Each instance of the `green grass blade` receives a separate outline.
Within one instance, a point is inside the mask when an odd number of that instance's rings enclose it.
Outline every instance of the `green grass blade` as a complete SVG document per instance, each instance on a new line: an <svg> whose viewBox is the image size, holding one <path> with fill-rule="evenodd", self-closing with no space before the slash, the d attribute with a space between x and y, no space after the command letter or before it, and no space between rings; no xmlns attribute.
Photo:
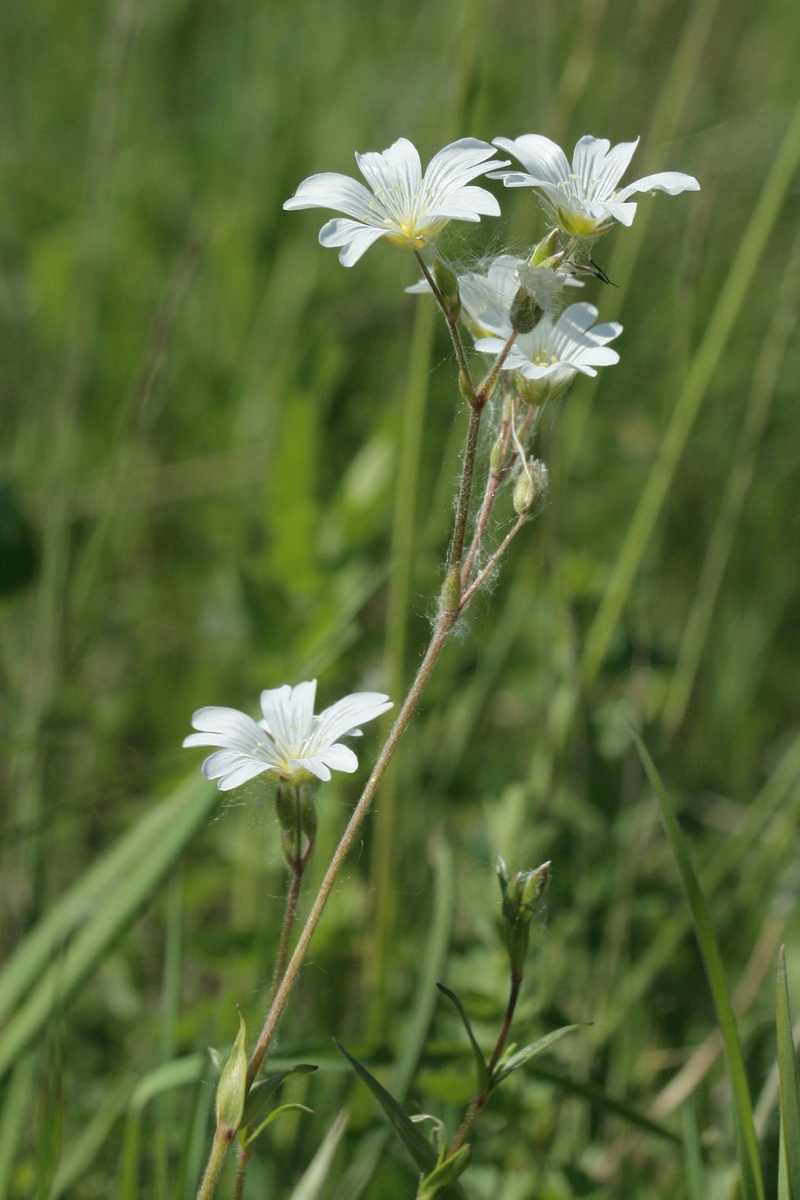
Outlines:
<svg viewBox="0 0 800 1200"><path fill-rule="evenodd" d="M776 1017L778 1061L780 1074L780 1090L781 1132L788 1190L790 1200L800 1200L800 1098L798 1094L797 1065L793 1037L785 959L785 949L781 947L778 960Z"/></svg>
<svg viewBox="0 0 800 1200"><path fill-rule="evenodd" d="M64 950L41 975L37 986L8 1023L0 1036L0 1077L4 1074L46 1026L55 1010L62 1009L100 963L110 948L145 906L179 858L188 843L205 822L218 801L215 789L198 789L193 779L191 785L184 785L173 798L157 810L160 820L156 823L151 812L142 822L150 832L146 842L138 842L139 853L125 860L126 869L109 882L104 895L98 894L96 908ZM18 970L21 975L30 975L39 955L23 955L23 966L9 962L7 970ZM112 857L119 853L116 847L111 853ZM56 944L49 940L53 953ZM42 973L38 964L35 975Z"/></svg>
<svg viewBox="0 0 800 1200"><path fill-rule="evenodd" d="M661 1122L653 1119L624 1099L609 1093L603 1088L587 1080L573 1078L555 1067L536 1061L531 1065L530 1074L552 1083L565 1092L585 1099L601 1113L617 1115L643 1131L681 1147L682 1143L681 1136Z"/></svg>
<svg viewBox="0 0 800 1200"><path fill-rule="evenodd" d="M91 1168L117 1121L122 1115L128 1102L132 1087L131 1079L123 1079L108 1091L92 1118L62 1158L58 1166L48 1200L57 1200L69 1193Z"/></svg>
<svg viewBox="0 0 800 1200"><path fill-rule="evenodd" d="M334 1156L347 1124L348 1115L345 1110L338 1114L327 1132L308 1167L288 1200L317 1200L321 1196L329 1178Z"/></svg>
<svg viewBox="0 0 800 1200"><path fill-rule="evenodd" d="M6 1020L20 999L29 994L36 981L65 945L73 932L85 922L87 912L107 903L109 895L172 829L183 813L186 842L206 820L218 802L218 794L193 775L167 800L147 812L59 901L25 938L4 965L0 977L0 1025ZM189 820L192 810L197 822Z"/></svg>
<svg viewBox="0 0 800 1200"><path fill-rule="evenodd" d="M784 1132L782 1119L781 1118L780 1128L777 1200L791 1200L786 1163L786 1152Z"/></svg>
<svg viewBox="0 0 800 1200"><path fill-rule="evenodd" d="M602 664L673 479L681 455L735 322L741 312L758 265L800 161L800 108L798 104L738 248L701 342L695 354L678 398L662 443L610 576L605 593L586 639L582 668L584 679L591 683Z"/></svg>
<svg viewBox="0 0 800 1200"><path fill-rule="evenodd" d="M633 730L632 736L657 799L676 863L681 876L699 944L723 1039L731 1087L731 1099L739 1153L743 1200L764 1200L764 1191L751 1103L741 1046L723 964L714 934L707 904L683 840L680 828L667 798L660 776L642 740Z"/></svg>
<svg viewBox="0 0 800 1200"><path fill-rule="evenodd" d="M684 1173L688 1200L707 1200L710 1190L703 1165L700 1139L695 1112L690 1099L682 1108L683 1126Z"/></svg>
<svg viewBox="0 0 800 1200"><path fill-rule="evenodd" d="M22 1142L27 1135L37 1062L37 1056L31 1053L18 1062L5 1087L0 1122L0 1197L5 1197L9 1191L11 1174Z"/></svg>

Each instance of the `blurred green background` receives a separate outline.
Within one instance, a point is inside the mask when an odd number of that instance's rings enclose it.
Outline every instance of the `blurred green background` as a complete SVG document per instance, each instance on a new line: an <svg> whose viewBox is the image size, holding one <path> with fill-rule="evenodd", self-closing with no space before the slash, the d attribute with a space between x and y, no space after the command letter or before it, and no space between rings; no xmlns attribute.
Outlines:
<svg viewBox="0 0 800 1200"><path fill-rule="evenodd" d="M591 283L583 297L623 324L620 365L579 383L542 421L537 451L550 468L550 502L514 544L491 595L480 597L442 660L318 934L277 1050L324 1064L294 1091L317 1115L280 1123L251 1168L248 1196L288 1196L342 1102L352 1115L326 1195L362 1195L346 1171L382 1125L372 1101L331 1050L331 1035L372 1063L422 1062L406 1106L455 1123L470 1090L464 1033L433 1001L428 970L458 990L489 1042L506 998L493 857L500 850L513 870L553 859L547 931L533 961L515 1035L522 1043L565 1021L595 1021L543 1064L572 1083L522 1073L489 1112L467 1185L475 1198L688 1197L681 1146L615 1112L611 1097L662 1120L677 1137L700 1132L709 1195L727 1195L732 1149L724 1075L709 1038L715 1021L669 850L627 730L639 727L661 767L707 892L740 1013L751 1083L758 1096L774 1062L772 971L782 938L800 1008L797 835L800 795L798 374L800 14L795 0L586 0L396 4L171 0L10 3L0 8L0 308L2 791L0 974L0 1196L191 1196L207 1143L213 1074L203 1048L233 1041L237 1001L258 1027L285 886L274 816L257 783L220 805L181 743L194 709L212 703L254 710L259 690L318 676L321 705L360 688L403 694L425 643L445 549L464 418L448 340L427 302L403 293L416 276L410 256L380 245L349 271L315 240L325 213L282 213L281 204L309 173L354 170L353 154L411 137L425 162L450 139L541 132L570 149L581 134L642 141L627 179L668 168L697 175L700 194L642 196L634 227L609 233L594 253L618 288ZM455 261L532 244L546 228L530 194L494 186L505 216L449 230L445 245ZM319 875L379 744L373 729L361 745L362 771L322 790ZM369 1197L413 1196L414 1170L392 1144L366 1187ZM772 1163L776 1131L766 1093L761 1126ZM141 842L117 862L109 856L138 830Z"/></svg>

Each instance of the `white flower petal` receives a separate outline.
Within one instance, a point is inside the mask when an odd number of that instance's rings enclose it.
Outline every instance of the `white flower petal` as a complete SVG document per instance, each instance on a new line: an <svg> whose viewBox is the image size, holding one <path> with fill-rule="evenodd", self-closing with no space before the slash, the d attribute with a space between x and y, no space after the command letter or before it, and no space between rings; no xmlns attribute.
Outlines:
<svg viewBox="0 0 800 1200"><path fill-rule="evenodd" d="M481 215L499 216L501 212L499 203L495 197L485 189L477 186L463 186L457 192L450 195L440 204L431 210L430 217L439 218L458 219L478 222Z"/></svg>
<svg viewBox="0 0 800 1200"><path fill-rule="evenodd" d="M323 756L315 756L311 757L305 757L292 763L292 768L303 770L309 772L324 782L330 781L331 776L331 772L325 762Z"/></svg>
<svg viewBox="0 0 800 1200"><path fill-rule="evenodd" d="M328 748L319 758L331 769L348 773L354 773L358 766L358 759L354 752L348 747L340 743L336 743Z"/></svg>
<svg viewBox="0 0 800 1200"><path fill-rule="evenodd" d="M450 144L437 153L431 160L425 174L425 185L432 202L436 203L436 195L448 195L479 175L485 173L488 165L495 167L505 165L496 161L490 164L486 161L492 158L495 152L491 144L472 138L464 138Z"/></svg>
<svg viewBox="0 0 800 1200"><path fill-rule="evenodd" d="M234 709L218 707L206 707L194 713L192 719L193 727L201 732L188 735L183 744L185 746L224 746L248 752L264 743L266 735L259 725L248 716Z"/></svg>
<svg viewBox="0 0 800 1200"><path fill-rule="evenodd" d="M628 228L632 224L637 208L636 202L622 202L617 198L616 200L608 201L604 207L607 215Z"/></svg>
<svg viewBox="0 0 800 1200"><path fill-rule="evenodd" d="M340 211L351 217L363 220L369 216L374 207L374 197L360 182L340 173L324 172L310 177L301 183L294 196L284 202L283 209L288 210L296 210L317 207L329 208Z"/></svg>
<svg viewBox="0 0 800 1200"><path fill-rule="evenodd" d="M574 335L576 331L582 334L589 328L598 316L598 311L595 306L587 302L578 302L568 307L560 317L556 327L569 331L570 335Z"/></svg>
<svg viewBox="0 0 800 1200"><path fill-rule="evenodd" d="M601 201L611 196L619 180L629 165L639 141L638 137L634 142L620 143L611 149L609 140L584 136L576 144L573 156L572 173L580 178L587 196Z"/></svg>
<svg viewBox="0 0 800 1200"><path fill-rule="evenodd" d="M359 169L371 187L376 198L391 212L402 197L412 196L419 192L422 181L421 163L416 149L411 142L404 138L400 138L384 152L369 152L355 155Z"/></svg>
<svg viewBox="0 0 800 1200"><path fill-rule="evenodd" d="M563 151L558 145L542 135L529 134L520 136L516 139L497 138L493 139L493 144L513 154L523 165L528 173L543 182L547 181L556 183L568 177L570 170L569 164ZM517 184L510 184L507 186L520 186Z"/></svg>
<svg viewBox="0 0 800 1200"><path fill-rule="evenodd" d="M316 746L321 742L332 743L339 737L348 734L362 724L374 719L394 706L387 696L381 693L366 692L351 694L327 708L317 716L313 739Z"/></svg>
<svg viewBox="0 0 800 1200"><path fill-rule="evenodd" d="M623 200L628 196L635 193L644 192L663 191L670 195L676 195L688 190L693 191L700 190L699 182L692 176L678 172L665 171L648 176L624 187L617 195L617 200Z"/></svg>
<svg viewBox="0 0 800 1200"><path fill-rule="evenodd" d="M202 772L207 779L212 780L219 779L219 790L228 790L252 779L272 768L270 764L239 754L222 750L208 757L202 764Z"/></svg>
<svg viewBox="0 0 800 1200"><path fill-rule="evenodd" d="M347 267L354 265L372 244L384 237L388 230L358 224L357 222L341 218L334 218L323 226L319 234L319 242L326 247L343 247L339 256L340 262Z"/></svg>

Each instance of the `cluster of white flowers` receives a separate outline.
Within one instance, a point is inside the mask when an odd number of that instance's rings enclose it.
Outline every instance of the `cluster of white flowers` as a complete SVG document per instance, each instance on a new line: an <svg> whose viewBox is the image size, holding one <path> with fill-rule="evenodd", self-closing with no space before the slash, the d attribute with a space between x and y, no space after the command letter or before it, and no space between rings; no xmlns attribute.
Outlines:
<svg viewBox="0 0 800 1200"><path fill-rule="evenodd" d="M287 210L322 206L348 214L325 223L318 238L323 245L341 247L340 262L351 267L374 242L382 241L418 252L435 241L450 219L478 222L483 215L499 215L499 204L487 190L470 182L481 175L501 180L506 187L530 187L536 191L547 216L568 240L567 247L549 254L520 260L504 253L481 270L457 275L462 320L482 353L497 355L514 327L511 309L522 290L537 311L535 329L521 331L502 368L522 380L521 393L533 404L563 392L578 373L596 375L596 367L618 362L618 354L605 346L622 331L618 324L592 326L598 311L588 304L575 304L560 313L563 287L581 283L578 274L604 277L602 272L570 257L582 241L591 241L610 229L614 221L630 226L638 206L628 198L637 193L661 190L671 195L700 188L695 177L672 171L653 174L616 190L639 141L610 146L609 140L586 136L577 141L571 166L561 148L542 135L530 134L513 139L495 137L493 145L474 139L460 139L436 153L423 176L419 155L411 143L402 138L382 153L356 154L357 165L372 190L344 175L326 172L306 179L284 206ZM509 170L510 162L494 159L495 146L516 157L525 171ZM409 291L428 291L425 279Z"/></svg>
<svg viewBox="0 0 800 1200"><path fill-rule="evenodd" d="M345 214L324 224L318 238L324 247L338 247L341 264L351 268L375 242L383 242L414 251L426 277L408 291L431 291L437 271L450 281L454 302L437 295L452 320L457 312L479 351L498 360L516 401L533 408L566 390L577 374L596 375L598 367L616 363L620 356L607 345L623 331L618 323L595 324L599 311L586 302L562 306L565 288L583 286L583 277L606 277L581 247L609 230L615 221L629 227L637 209L630 195L659 190L671 195L700 188L693 176L675 172L656 173L616 190L639 141L611 146L608 140L585 136L576 143L571 166L561 148L544 136L530 134L513 139L495 138L493 145L470 137L453 142L435 155L423 174L417 149L403 137L381 153L355 154L358 167L369 187L343 174L328 172L309 176L285 204L285 209L326 208ZM193 715L194 732L183 745L220 747L203 762L203 773L225 792L267 772L277 782L293 787L330 779L332 770L354 772L358 759L338 738L360 734L359 725L375 718L392 706L386 695L356 692L314 716L316 681L264 691L261 696L262 719L257 722L237 709L203 707ZM506 187L534 189L553 228L525 259L502 253L479 269L458 274L449 269L434 242L451 219L478 222L482 216L500 216L498 199L472 181L482 176L501 180ZM513 445L527 477L532 472L512 421ZM496 157L496 147L515 157L524 169L520 172ZM533 460L539 483L547 477L543 465ZM522 419L529 430L535 422Z"/></svg>

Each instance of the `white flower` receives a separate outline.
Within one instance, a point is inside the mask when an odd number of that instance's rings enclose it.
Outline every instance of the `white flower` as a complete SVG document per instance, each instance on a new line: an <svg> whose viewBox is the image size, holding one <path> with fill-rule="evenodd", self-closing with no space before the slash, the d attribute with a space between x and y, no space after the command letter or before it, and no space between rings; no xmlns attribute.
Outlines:
<svg viewBox="0 0 800 1200"><path fill-rule="evenodd" d="M616 191L617 184L627 168L639 141L618 144L612 148L608 140L585 136L576 143L571 167L560 147L544 136L531 134L514 139L496 138L494 144L513 154L524 166L526 173L512 171L497 173L508 187L534 187L541 193L543 205L553 220L571 237L593 237L608 230L613 219L627 226L632 223L637 206L627 198L638 192L661 190L673 196L687 190L699 190L699 183L694 177L678 172L662 172L645 177Z"/></svg>
<svg viewBox="0 0 800 1200"><path fill-rule="evenodd" d="M285 202L283 209L328 208L345 213L347 217L330 219L320 231L319 240L324 247L342 247L339 257L344 266L352 266L374 242L381 240L417 251L438 235L451 218L477 222L481 215L499 216L501 207L487 190L466 184L492 167L509 165L490 158L496 151L486 142L466 137L445 147L432 158L423 178L419 155L412 143L403 137L382 153L355 154L358 167L372 190L346 175L330 172L313 175L301 183L294 196Z"/></svg>
<svg viewBox="0 0 800 1200"><path fill-rule="evenodd" d="M597 373L596 367L614 364L620 360L616 350L607 348L606 344L622 333L622 326L617 323L608 323L591 327L599 312L593 305L582 302L568 306L555 323L546 316L528 333L518 336L503 365L503 370L516 372L520 378L520 393L532 404L538 404L565 391L577 372L594 377ZM489 337L477 341L476 350L496 356L505 344L501 338Z"/></svg>
<svg viewBox="0 0 800 1200"><path fill-rule="evenodd" d="M527 291L545 312L550 312L557 304L564 286L583 287L583 282L564 272L544 266L531 267L527 259L504 254L494 258L484 271L470 271L457 277L462 308L461 313L462 320L475 339L493 334L505 340L511 332L511 307L521 286ZM431 289L424 279L405 290L411 293L425 293Z"/></svg>
<svg viewBox="0 0 800 1200"><path fill-rule="evenodd" d="M375 718L393 706L388 697L379 693L354 693L343 698L318 715L313 715L317 682L313 680L291 687L287 685L262 692L260 699L263 719L257 722L238 710L222 707L204 707L193 713L192 726L199 731L184 738L183 747L214 746L223 747L203 761L202 770L207 779L217 779L220 791L228 791L268 771L274 772L281 781L294 786L315 780L330 780L332 769L350 773L356 770L358 761L352 750L336 741L340 736L360 736L360 725Z"/></svg>

